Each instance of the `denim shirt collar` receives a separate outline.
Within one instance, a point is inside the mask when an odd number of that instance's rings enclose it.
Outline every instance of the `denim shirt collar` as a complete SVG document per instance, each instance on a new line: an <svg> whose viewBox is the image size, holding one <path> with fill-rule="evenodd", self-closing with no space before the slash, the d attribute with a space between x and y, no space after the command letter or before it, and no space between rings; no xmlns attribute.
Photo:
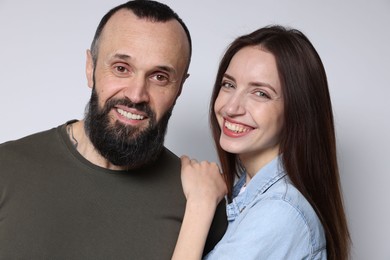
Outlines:
<svg viewBox="0 0 390 260"><path fill-rule="evenodd" d="M233 221L246 207L250 203L255 200L258 195L263 193L275 183L286 175L286 174L282 165L280 156L277 156L270 162L260 169L250 181L247 186L244 192L240 193L241 188L242 188L246 181L246 172L243 173L235 185L233 189L233 199L231 203L226 206L227 215L228 221Z"/></svg>

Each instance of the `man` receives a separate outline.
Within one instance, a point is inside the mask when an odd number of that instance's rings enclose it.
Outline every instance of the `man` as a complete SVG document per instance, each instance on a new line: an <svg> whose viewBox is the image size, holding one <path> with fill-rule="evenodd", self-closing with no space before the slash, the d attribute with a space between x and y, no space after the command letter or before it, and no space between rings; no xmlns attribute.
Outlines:
<svg viewBox="0 0 390 260"><path fill-rule="evenodd" d="M97 29L91 48L87 53L86 70L88 85L93 91L83 121L74 120L50 130L0 145L0 259L170 259L178 236L186 203L180 181L180 160L163 145L168 120L187 75L191 54L191 41L189 32L180 18L168 6L152 1L131 1L113 9L103 17ZM222 236L226 225L223 204L217 212L210 233L206 251L210 250Z"/></svg>

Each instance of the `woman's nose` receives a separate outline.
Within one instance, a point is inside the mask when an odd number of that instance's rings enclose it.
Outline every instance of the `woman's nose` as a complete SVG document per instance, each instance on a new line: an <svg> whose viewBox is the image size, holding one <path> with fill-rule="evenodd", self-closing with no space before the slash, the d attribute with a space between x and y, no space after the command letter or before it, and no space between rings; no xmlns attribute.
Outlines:
<svg viewBox="0 0 390 260"><path fill-rule="evenodd" d="M227 102L224 107L225 113L230 116L236 116L241 115L245 113L245 109L244 105L245 101L243 96L239 93L237 93L239 92L235 93L228 98Z"/></svg>

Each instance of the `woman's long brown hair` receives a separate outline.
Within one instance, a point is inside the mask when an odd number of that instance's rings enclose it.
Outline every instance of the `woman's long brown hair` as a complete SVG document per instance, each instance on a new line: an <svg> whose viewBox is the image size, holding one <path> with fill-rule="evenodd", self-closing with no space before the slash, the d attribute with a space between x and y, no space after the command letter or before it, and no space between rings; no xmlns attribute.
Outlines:
<svg viewBox="0 0 390 260"><path fill-rule="evenodd" d="M227 69L232 58L241 49L248 46L258 46L274 55L276 61L283 93L284 109L284 123L280 143L280 150L284 167L289 177L298 190L305 196L315 210L323 225L326 237L328 259L344 260L349 258L350 238L342 199L339 176L333 115L326 74L321 59L312 44L303 33L295 29L290 29L280 26L269 26L237 38L228 48L220 63L210 103L210 122L217 151L228 188L228 200L232 199L232 190L235 178L239 175L239 163L237 155L225 151L220 147L219 142L221 131L214 110L214 105L220 89L222 78Z"/></svg>

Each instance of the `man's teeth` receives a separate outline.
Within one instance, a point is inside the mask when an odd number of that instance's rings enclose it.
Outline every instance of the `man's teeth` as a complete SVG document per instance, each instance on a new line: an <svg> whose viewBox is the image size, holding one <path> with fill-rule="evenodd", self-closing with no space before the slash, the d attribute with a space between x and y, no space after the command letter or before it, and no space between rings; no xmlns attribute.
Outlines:
<svg viewBox="0 0 390 260"><path fill-rule="evenodd" d="M130 113L131 112L124 111L123 109L119 109L119 107L117 110L119 114L120 114L125 117L129 119L136 120L140 120L144 119L144 116L139 115Z"/></svg>
<svg viewBox="0 0 390 260"><path fill-rule="evenodd" d="M243 125L234 124L230 122L225 121L225 127L228 129L237 133L248 132L249 130L249 128L245 127L241 126Z"/></svg>

